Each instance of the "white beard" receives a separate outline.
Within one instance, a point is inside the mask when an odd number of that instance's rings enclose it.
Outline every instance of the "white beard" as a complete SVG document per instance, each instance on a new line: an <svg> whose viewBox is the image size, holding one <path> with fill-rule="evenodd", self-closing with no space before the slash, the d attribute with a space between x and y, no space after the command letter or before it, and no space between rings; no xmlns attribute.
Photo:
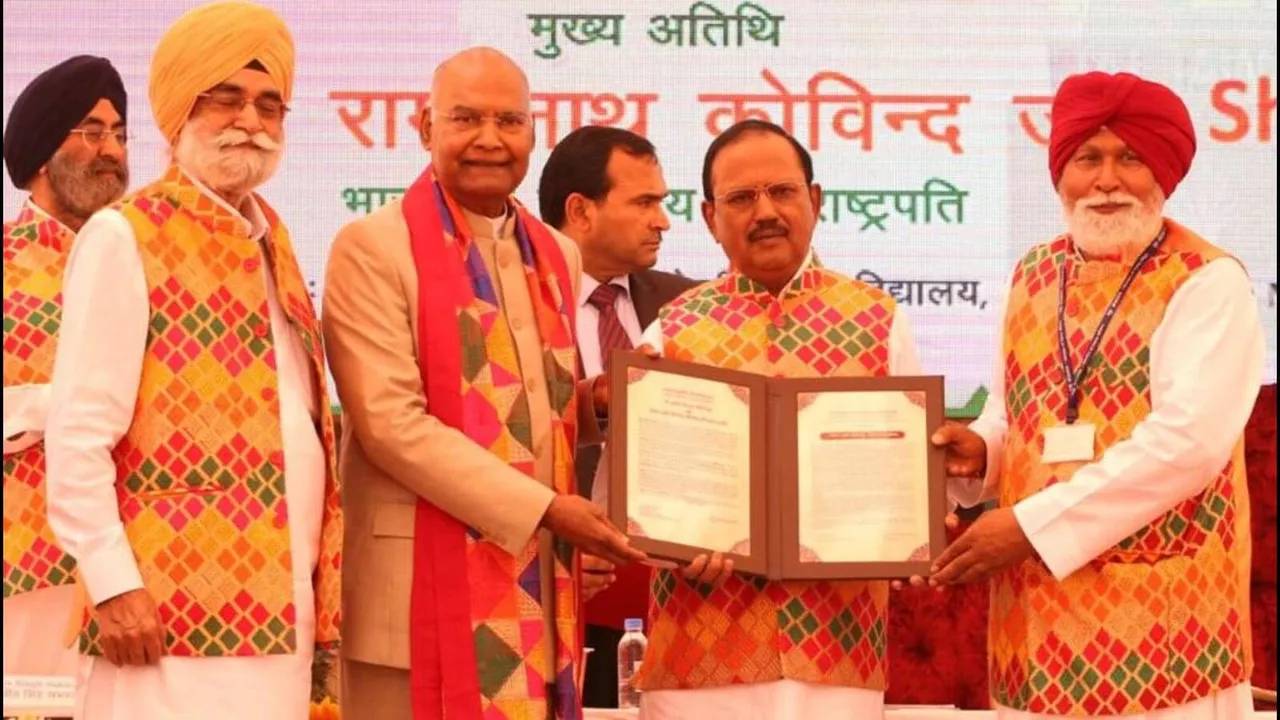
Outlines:
<svg viewBox="0 0 1280 720"><path fill-rule="evenodd" d="M1073 206L1063 199L1063 212L1072 241L1086 254L1092 256L1134 256L1151 241L1159 231L1163 222L1163 209L1166 198L1159 187L1144 201L1124 192L1097 194L1078 199ZM1090 210L1091 207L1110 203L1129 203L1129 208L1115 213L1103 214Z"/></svg>
<svg viewBox="0 0 1280 720"><path fill-rule="evenodd" d="M233 195L246 195L266 182L276 172L285 144L274 140L262 131L251 136L243 131L230 128L215 135L199 120L193 120L183 127L173 152L174 158L182 167L215 192Z"/></svg>

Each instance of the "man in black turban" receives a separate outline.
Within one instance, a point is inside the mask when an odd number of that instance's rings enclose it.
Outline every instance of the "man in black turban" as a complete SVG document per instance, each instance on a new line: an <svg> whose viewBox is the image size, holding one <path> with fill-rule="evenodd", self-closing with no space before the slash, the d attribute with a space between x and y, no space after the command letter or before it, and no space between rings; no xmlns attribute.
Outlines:
<svg viewBox="0 0 1280 720"><path fill-rule="evenodd" d="M14 187L31 191L30 203L76 232L94 212L123 195L128 183L126 148L126 93L120 75L107 59L90 56L75 56L41 73L22 91L10 111L3 139L3 156L8 173Z"/></svg>
<svg viewBox="0 0 1280 720"><path fill-rule="evenodd" d="M65 676L77 673L78 652L63 643L61 632L77 603L73 559L60 550L46 520L44 432L61 309L64 269L77 233L92 213L122 196L128 181L125 146L126 95L120 77L108 60L80 55L45 71L23 90L11 110L3 138L4 162L14 186L32 193L16 217L3 225L4 387L4 531L3 675Z"/></svg>

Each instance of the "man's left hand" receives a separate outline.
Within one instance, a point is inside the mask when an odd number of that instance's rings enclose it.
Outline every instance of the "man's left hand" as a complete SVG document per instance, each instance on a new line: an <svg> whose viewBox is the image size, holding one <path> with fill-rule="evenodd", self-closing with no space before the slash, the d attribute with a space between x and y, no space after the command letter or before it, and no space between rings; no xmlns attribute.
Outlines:
<svg viewBox="0 0 1280 720"><path fill-rule="evenodd" d="M935 586L962 584L984 580L1001 571L1022 562L1034 554L1034 549L1018 523L1012 508L1000 508L985 513L959 538L945 550L932 567L929 584Z"/></svg>
<svg viewBox="0 0 1280 720"><path fill-rule="evenodd" d="M593 407L597 417L602 418L608 418L610 401L609 396L609 376L607 371L591 378L591 392ZM651 359L658 359L662 356L659 351L647 344L643 344L635 348L635 351L640 353Z"/></svg>
<svg viewBox="0 0 1280 720"><path fill-rule="evenodd" d="M698 555L684 570L684 577L697 584L713 587L719 587L733 574L734 562L718 551L709 555L705 554Z"/></svg>

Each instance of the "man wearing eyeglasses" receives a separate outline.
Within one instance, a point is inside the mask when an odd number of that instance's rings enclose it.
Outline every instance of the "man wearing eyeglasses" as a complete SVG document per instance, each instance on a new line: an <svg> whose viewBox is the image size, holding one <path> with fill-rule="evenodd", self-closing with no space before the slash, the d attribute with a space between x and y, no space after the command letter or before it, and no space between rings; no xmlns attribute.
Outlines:
<svg viewBox="0 0 1280 720"><path fill-rule="evenodd" d="M4 602L4 675L74 676L77 653L63 642L62 632L75 603L74 561L59 549L47 522L45 507L45 449L42 441L60 319L63 271L75 236L91 213L122 196L127 186L126 135L127 96L120 75L107 59L77 55L41 73L20 93L9 114L3 141L6 170L15 188L30 192L16 219L4 224Z"/></svg>
<svg viewBox="0 0 1280 720"><path fill-rule="evenodd" d="M157 44L150 66L149 100L159 130L171 145L173 164L161 178L88 220L68 262L62 341L55 364L48 432L49 521L58 539L76 561L88 605L79 641L85 656L76 716L111 720L194 719L278 720L307 718L315 646L336 641L340 516L333 437L318 324L285 227L256 191L275 171L285 142L285 117L293 83L294 47L288 28L274 11L244 1L201 5L178 18Z"/></svg>
<svg viewBox="0 0 1280 720"><path fill-rule="evenodd" d="M749 119L732 126L712 142L704 158L702 217L726 255L732 270L720 280L693 288L665 306L643 335L643 343L671 359L782 377L917 375L920 371L911 328L892 297L878 288L821 267L812 260L811 239L822 201L808 152L780 126ZM635 682L642 691L641 716L647 720L747 717L777 720L862 720L882 717L889 582L771 582L732 574L732 562L717 554L699 557L682 571L656 570L649 647Z"/></svg>
<svg viewBox="0 0 1280 720"><path fill-rule="evenodd" d="M570 544L615 563L643 559L595 505L574 491L575 445L600 440L589 385L577 381L573 322L582 260L573 242L544 226L511 197L526 173L534 141L527 78L509 58L490 48L471 48L436 67L429 109L421 117L419 134L433 162L401 199L342 229L331 248L323 305L326 342L345 416L343 454L345 542L343 714L367 720L407 720L412 717L579 719L578 562Z"/></svg>

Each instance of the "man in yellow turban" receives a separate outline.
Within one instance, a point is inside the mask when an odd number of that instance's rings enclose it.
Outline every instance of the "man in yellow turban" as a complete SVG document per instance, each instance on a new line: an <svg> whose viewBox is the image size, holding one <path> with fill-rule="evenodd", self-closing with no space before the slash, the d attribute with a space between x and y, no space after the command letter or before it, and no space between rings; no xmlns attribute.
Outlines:
<svg viewBox="0 0 1280 720"><path fill-rule="evenodd" d="M340 509L324 366L315 314L287 232L276 213L253 191L273 174L283 150L295 55L291 35L276 13L246 1L205 4L180 17L159 41L150 68L149 96L156 121L171 145L173 164L162 177L87 221L67 263L63 323L47 429L49 520L58 541L76 561L87 601L79 641L84 656L77 716L98 720L207 719L290 720L307 717L312 661L317 645L336 641Z"/></svg>

